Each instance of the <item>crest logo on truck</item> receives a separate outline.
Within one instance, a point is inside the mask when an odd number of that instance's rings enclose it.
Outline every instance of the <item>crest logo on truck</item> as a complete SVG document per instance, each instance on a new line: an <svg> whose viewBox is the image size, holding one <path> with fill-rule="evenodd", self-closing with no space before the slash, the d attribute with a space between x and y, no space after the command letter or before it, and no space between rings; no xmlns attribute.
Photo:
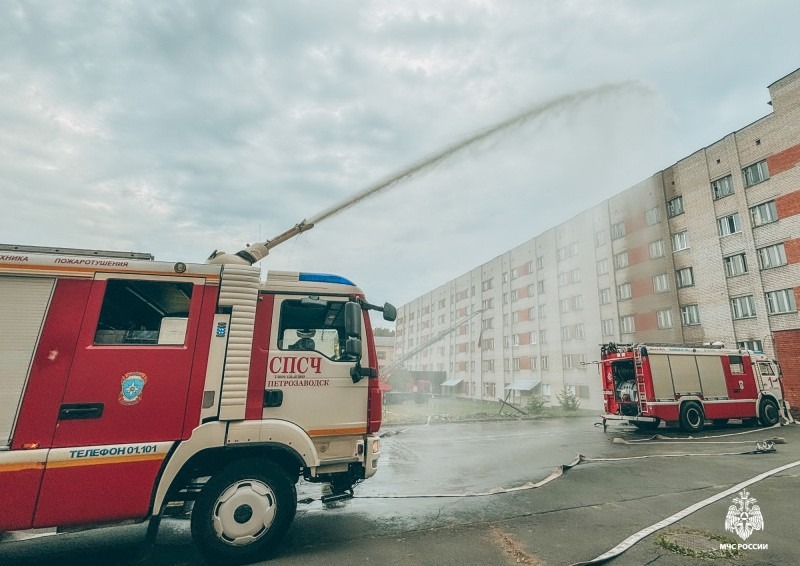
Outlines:
<svg viewBox="0 0 800 566"><path fill-rule="evenodd" d="M129 372L124 375L121 380L121 391L119 397L119 402L123 405L134 405L140 402L143 389L147 381L147 377L144 373L138 372Z"/></svg>

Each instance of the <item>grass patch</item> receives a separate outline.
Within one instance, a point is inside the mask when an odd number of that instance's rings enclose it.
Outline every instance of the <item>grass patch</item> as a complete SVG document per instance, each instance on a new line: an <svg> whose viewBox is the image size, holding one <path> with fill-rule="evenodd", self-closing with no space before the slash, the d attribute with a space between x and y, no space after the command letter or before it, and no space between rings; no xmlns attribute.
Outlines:
<svg viewBox="0 0 800 566"><path fill-rule="evenodd" d="M708 531L686 529L686 530L666 532L657 537L655 544L674 553L685 556L710 559L719 558L734 558L740 555L740 551L736 548L719 549L719 544L736 544L736 540L730 537L718 535Z"/></svg>
<svg viewBox="0 0 800 566"><path fill-rule="evenodd" d="M425 403L416 403L412 401L384 405L383 425L418 424L430 422L451 422L481 420L489 421L496 420L528 420L546 418L585 416L595 416L598 411L582 410L565 411L561 406L551 407L544 407L541 412L535 415L525 415L507 406L501 408L501 403L497 401L482 401L449 397L432 396L427 398Z"/></svg>

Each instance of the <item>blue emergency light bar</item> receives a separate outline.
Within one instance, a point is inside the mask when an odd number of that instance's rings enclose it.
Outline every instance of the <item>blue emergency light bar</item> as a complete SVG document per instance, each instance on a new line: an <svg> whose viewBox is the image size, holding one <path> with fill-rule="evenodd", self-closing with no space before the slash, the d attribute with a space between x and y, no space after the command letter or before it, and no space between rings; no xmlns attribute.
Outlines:
<svg viewBox="0 0 800 566"><path fill-rule="evenodd" d="M355 284L349 280L341 276L331 274L319 273L306 273L300 272L298 279L299 281L327 283L355 286Z"/></svg>

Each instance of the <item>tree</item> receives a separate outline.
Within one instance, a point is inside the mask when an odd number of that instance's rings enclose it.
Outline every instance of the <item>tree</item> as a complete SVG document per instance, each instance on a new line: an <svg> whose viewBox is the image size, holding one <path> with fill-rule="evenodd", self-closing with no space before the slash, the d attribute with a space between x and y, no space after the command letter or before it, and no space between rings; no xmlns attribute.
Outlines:
<svg viewBox="0 0 800 566"><path fill-rule="evenodd" d="M557 395L558 402L563 409L567 411L574 411L578 409L580 405L580 401L578 397L574 391L574 389L570 390L565 386L561 393Z"/></svg>

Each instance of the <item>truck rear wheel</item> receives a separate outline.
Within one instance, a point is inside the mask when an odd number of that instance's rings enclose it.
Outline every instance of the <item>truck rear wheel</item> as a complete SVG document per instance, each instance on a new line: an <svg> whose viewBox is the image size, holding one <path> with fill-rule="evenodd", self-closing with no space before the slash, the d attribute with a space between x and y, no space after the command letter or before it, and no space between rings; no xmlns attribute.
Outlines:
<svg viewBox="0 0 800 566"><path fill-rule="evenodd" d="M703 430L705 423L705 416L701 405L695 401L689 401L681 404L680 415L680 425L681 429L687 432L699 432Z"/></svg>
<svg viewBox="0 0 800 566"><path fill-rule="evenodd" d="M759 420L762 425L767 427L777 425L780 419L780 415L777 403L772 398L764 398L761 402L759 410Z"/></svg>
<svg viewBox="0 0 800 566"><path fill-rule="evenodd" d="M191 514L191 530L194 541L211 563L233 563L250 562L267 558L287 531L295 515L297 503L296 488L284 470L271 462L259 460L243 460L231 464L210 478L200 493Z"/></svg>

